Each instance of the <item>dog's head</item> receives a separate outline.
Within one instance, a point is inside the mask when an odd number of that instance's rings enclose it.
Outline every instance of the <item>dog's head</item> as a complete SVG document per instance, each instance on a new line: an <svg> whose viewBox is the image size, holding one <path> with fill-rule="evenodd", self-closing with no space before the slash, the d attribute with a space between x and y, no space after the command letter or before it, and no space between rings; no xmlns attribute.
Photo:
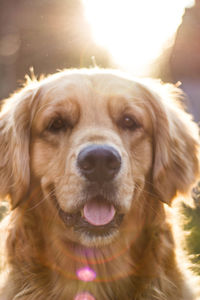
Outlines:
<svg viewBox="0 0 200 300"><path fill-rule="evenodd" d="M160 200L169 204L178 192L186 193L197 176L199 167L198 154L198 128L175 100L179 97L179 91L175 87L152 83L135 81L115 72L90 70L65 71L47 78L38 83L34 82L6 101L0 116L0 191L2 198L9 194L13 207L23 207L28 198L34 200L29 200L29 205L40 207L40 202L47 206L56 212L51 222L65 229L67 237L88 246L109 244L117 236L123 226L133 221L142 205L150 197L161 204ZM39 201L37 206L34 201Z"/></svg>

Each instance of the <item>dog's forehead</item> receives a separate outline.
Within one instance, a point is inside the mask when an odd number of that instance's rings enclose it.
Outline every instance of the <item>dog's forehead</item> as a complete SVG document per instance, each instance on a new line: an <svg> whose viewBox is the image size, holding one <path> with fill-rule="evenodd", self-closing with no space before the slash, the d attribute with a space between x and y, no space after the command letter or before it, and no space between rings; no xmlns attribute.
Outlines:
<svg viewBox="0 0 200 300"><path fill-rule="evenodd" d="M93 102L96 105L107 102L111 102L114 98L123 100L121 99L133 100L140 97L141 100L141 87L136 81L132 81L122 77L112 74L105 73L83 74L76 73L74 74L61 74L60 76L51 78L45 82L42 88L44 92L44 102L48 101L49 105L59 103L60 101L64 102L64 101L69 99L74 100L74 103L81 105L91 105Z"/></svg>

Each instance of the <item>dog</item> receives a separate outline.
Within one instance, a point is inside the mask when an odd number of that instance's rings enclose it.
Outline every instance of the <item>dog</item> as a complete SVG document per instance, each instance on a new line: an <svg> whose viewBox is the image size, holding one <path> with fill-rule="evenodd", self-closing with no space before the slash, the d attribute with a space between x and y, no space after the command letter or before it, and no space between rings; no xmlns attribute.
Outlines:
<svg viewBox="0 0 200 300"><path fill-rule="evenodd" d="M0 118L0 194L2 199L8 198L11 207L10 212L2 221L1 252L2 271L0 295L1 300L149 300L197 300L193 278L185 267L179 250L178 239L174 231L174 224L171 216L172 202L181 195L187 195L199 176L199 143L198 128L181 103L182 94L178 87L153 80L133 78L116 70L95 69L65 70L39 80L34 79L27 84L3 103Z"/></svg>

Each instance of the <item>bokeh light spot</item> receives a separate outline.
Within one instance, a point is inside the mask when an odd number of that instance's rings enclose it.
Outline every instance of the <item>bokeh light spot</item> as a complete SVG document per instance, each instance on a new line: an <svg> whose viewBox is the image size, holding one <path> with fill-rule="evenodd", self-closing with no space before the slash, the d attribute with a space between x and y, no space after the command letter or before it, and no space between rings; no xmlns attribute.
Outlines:
<svg viewBox="0 0 200 300"><path fill-rule="evenodd" d="M78 270L77 271L77 277L81 280L86 282L91 281L92 281L96 278L96 274L95 271L88 267L84 267Z"/></svg>

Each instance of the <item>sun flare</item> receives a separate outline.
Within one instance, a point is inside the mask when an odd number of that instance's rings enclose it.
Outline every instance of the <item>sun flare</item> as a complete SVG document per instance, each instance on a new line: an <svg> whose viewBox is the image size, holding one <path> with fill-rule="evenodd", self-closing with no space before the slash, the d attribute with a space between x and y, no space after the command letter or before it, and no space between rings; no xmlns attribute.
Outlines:
<svg viewBox="0 0 200 300"><path fill-rule="evenodd" d="M192 5L194 1L188 0L167 0L169 1L160 0L83 0L86 18L90 24L95 41L109 51L115 63L121 67L139 75L141 75L147 71L148 67L161 53L163 49L169 45L169 42L181 21L184 10L186 6Z"/></svg>

